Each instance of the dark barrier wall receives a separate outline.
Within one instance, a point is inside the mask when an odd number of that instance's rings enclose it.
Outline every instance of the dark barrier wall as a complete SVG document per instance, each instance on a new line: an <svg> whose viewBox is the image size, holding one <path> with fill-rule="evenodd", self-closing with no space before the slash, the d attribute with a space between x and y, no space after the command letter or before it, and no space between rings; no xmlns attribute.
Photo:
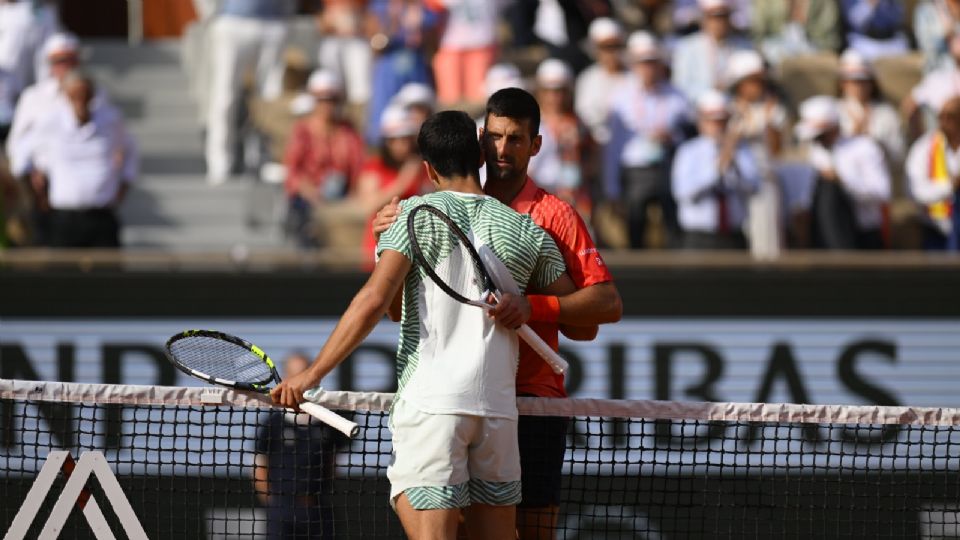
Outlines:
<svg viewBox="0 0 960 540"><path fill-rule="evenodd" d="M924 264L922 257L903 261L883 259L845 264L843 260L821 259L815 262L766 266L748 263L717 265L692 265L680 258L673 264L611 265L612 271L624 301L624 317L947 317L960 315L960 263ZM287 268L267 272L227 270L219 271L127 271L99 267L88 271L72 268L38 270L0 266L0 317L99 317L122 316L159 317L181 316L224 317L327 317L340 315L367 277L361 273Z"/></svg>

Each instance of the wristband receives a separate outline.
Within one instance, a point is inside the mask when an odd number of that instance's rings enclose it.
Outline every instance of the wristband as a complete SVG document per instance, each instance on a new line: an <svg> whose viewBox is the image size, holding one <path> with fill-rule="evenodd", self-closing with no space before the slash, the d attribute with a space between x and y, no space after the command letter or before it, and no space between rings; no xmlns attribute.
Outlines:
<svg viewBox="0 0 960 540"><path fill-rule="evenodd" d="M531 308L531 321L550 322L554 323L558 322L560 313L560 304L558 296L538 295L531 295L526 297Z"/></svg>

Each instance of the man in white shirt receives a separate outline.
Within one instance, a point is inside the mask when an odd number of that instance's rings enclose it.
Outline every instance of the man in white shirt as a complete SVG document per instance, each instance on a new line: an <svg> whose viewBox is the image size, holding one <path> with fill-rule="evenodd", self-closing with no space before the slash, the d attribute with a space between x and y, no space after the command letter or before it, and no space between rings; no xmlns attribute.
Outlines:
<svg viewBox="0 0 960 540"><path fill-rule="evenodd" d="M960 97L954 97L946 102L938 114L939 129L928 132L914 143L910 150L906 165L906 171L912 197L923 207L924 223L924 249L931 250L958 249L957 237L959 232L956 222L958 215L957 198L960 193Z"/></svg>
<svg viewBox="0 0 960 540"><path fill-rule="evenodd" d="M79 42L73 35L61 33L52 35L45 43L43 47L51 76L25 89L18 100L6 146L8 156L24 155L17 147L28 139L31 131L37 127L54 102L66 102L61 91L61 81L66 74L77 67L79 63ZM11 163L12 168L23 168L19 164Z"/></svg>
<svg viewBox="0 0 960 540"><path fill-rule="evenodd" d="M119 247L119 225L114 210L122 200L130 184L138 174L138 154L133 140L124 127L120 112L105 102L95 99L96 89L92 79L76 71L64 77L62 85L66 100L53 103L51 109L21 148L25 155L16 157L23 169L13 171L18 175L31 171L35 190L45 195L45 202L50 208L50 244L56 247Z"/></svg>
<svg viewBox="0 0 960 540"><path fill-rule="evenodd" d="M79 42L72 34L59 33L51 36L44 43L43 50L48 66L49 76L24 89L16 104L6 142L6 149L12 171L25 170L27 164L16 161L20 158L28 155L26 145L55 103L68 103L61 90L61 82L64 76L79 65ZM33 224L33 242L38 245L46 245L49 241L49 212L45 205L45 194L36 191L35 186L31 184L32 197L34 201Z"/></svg>
<svg viewBox="0 0 960 540"><path fill-rule="evenodd" d="M588 31L591 43L594 47L596 62L581 72L576 81L575 96L575 109L577 114L590 130L595 141L599 144L606 144L610 138L607 122L612 91L616 89L627 76L622 57L624 35L620 25L615 20L603 17L595 20L591 23Z"/></svg>
<svg viewBox="0 0 960 540"><path fill-rule="evenodd" d="M684 249L746 249L747 245L743 231L747 218L747 203L750 195L758 191L761 180L761 170L752 150L737 134L728 130L730 108L726 97L718 91L713 90L703 93L697 104L700 135L680 146L675 157L672 172L672 191L677 202L679 222L684 232Z"/></svg>
<svg viewBox="0 0 960 540"><path fill-rule="evenodd" d="M701 11L701 30L678 41L673 55L672 70L673 83L691 100L696 100L700 94L712 88L720 88L723 83L728 60L734 51L745 49L753 49L752 43L747 39L734 34L730 18L732 11L730 0L697 0Z"/></svg>
<svg viewBox="0 0 960 540"><path fill-rule="evenodd" d="M649 208L654 201L660 203L668 230L675 227L675 209L669 194L669 166L673 150L684 138L684 129L688 123L688 102L680 92L666 80L662 52L656 39L647 32L635 32L629 38L627 44L627 56L632 72L612 95L608 123L610 139L604 150L603 169L604 195L607 201L622 201L627 215L630 247L641 248L646 246L646 230Z"/></svg>
<svg viewBox="0 0 960 540"><path fill-rule="evenodd" d="M891 182L883 151L877 142L865 135L843 136L841 131L839 105L834 97L816 96L802 103L800 109L800 121L796 128L798 138L808 142L808 161L819 175L812 202L813 239L815 246L827 249L882 249L884 245L882 230L884 223L884 209L891 196Z"/></svg>

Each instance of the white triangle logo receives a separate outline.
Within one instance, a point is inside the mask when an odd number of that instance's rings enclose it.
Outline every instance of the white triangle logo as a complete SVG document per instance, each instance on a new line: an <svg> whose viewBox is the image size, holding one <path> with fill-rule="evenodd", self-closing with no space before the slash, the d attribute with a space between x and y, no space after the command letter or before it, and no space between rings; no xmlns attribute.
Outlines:
<svg viewBox="0 0 960 540"><path fill-rule="evenodd" d="M39 536L44 539L54 539L59 536L74 506L80 507L88 524L98 540L112 540L116 538L98 504L85 487L91 474L95 476L129 539L136 540L146 540L147 536L102 453L97 451L86 451L76 463L69 451L51 451L6 534L3 540L20 540L24 538L58 475L62 471L67 481Z"/></svg>

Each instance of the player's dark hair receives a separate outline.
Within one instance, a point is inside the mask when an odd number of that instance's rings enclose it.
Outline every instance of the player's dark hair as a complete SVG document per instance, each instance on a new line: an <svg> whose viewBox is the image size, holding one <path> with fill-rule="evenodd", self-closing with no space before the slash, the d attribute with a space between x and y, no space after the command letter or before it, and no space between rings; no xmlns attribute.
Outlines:
<svg viewBox="0 0 960 540"><path fill-rule="evenodd" d="M421 156L444 178L457 177L478 177L478 170L481 158L476 122L463 111L443 111L432 115L422 124L417 140Z"/></svg>
<svg viewBox="0 0 960 540"><path fill-rule="evenodd" d="M540 121L540 112L539 105L533 95L523 89L511 87L500 90L493 94L487 101L485 119L492 115L509 118L516 121L528 120L531 139L539 135Z"/></svg>

